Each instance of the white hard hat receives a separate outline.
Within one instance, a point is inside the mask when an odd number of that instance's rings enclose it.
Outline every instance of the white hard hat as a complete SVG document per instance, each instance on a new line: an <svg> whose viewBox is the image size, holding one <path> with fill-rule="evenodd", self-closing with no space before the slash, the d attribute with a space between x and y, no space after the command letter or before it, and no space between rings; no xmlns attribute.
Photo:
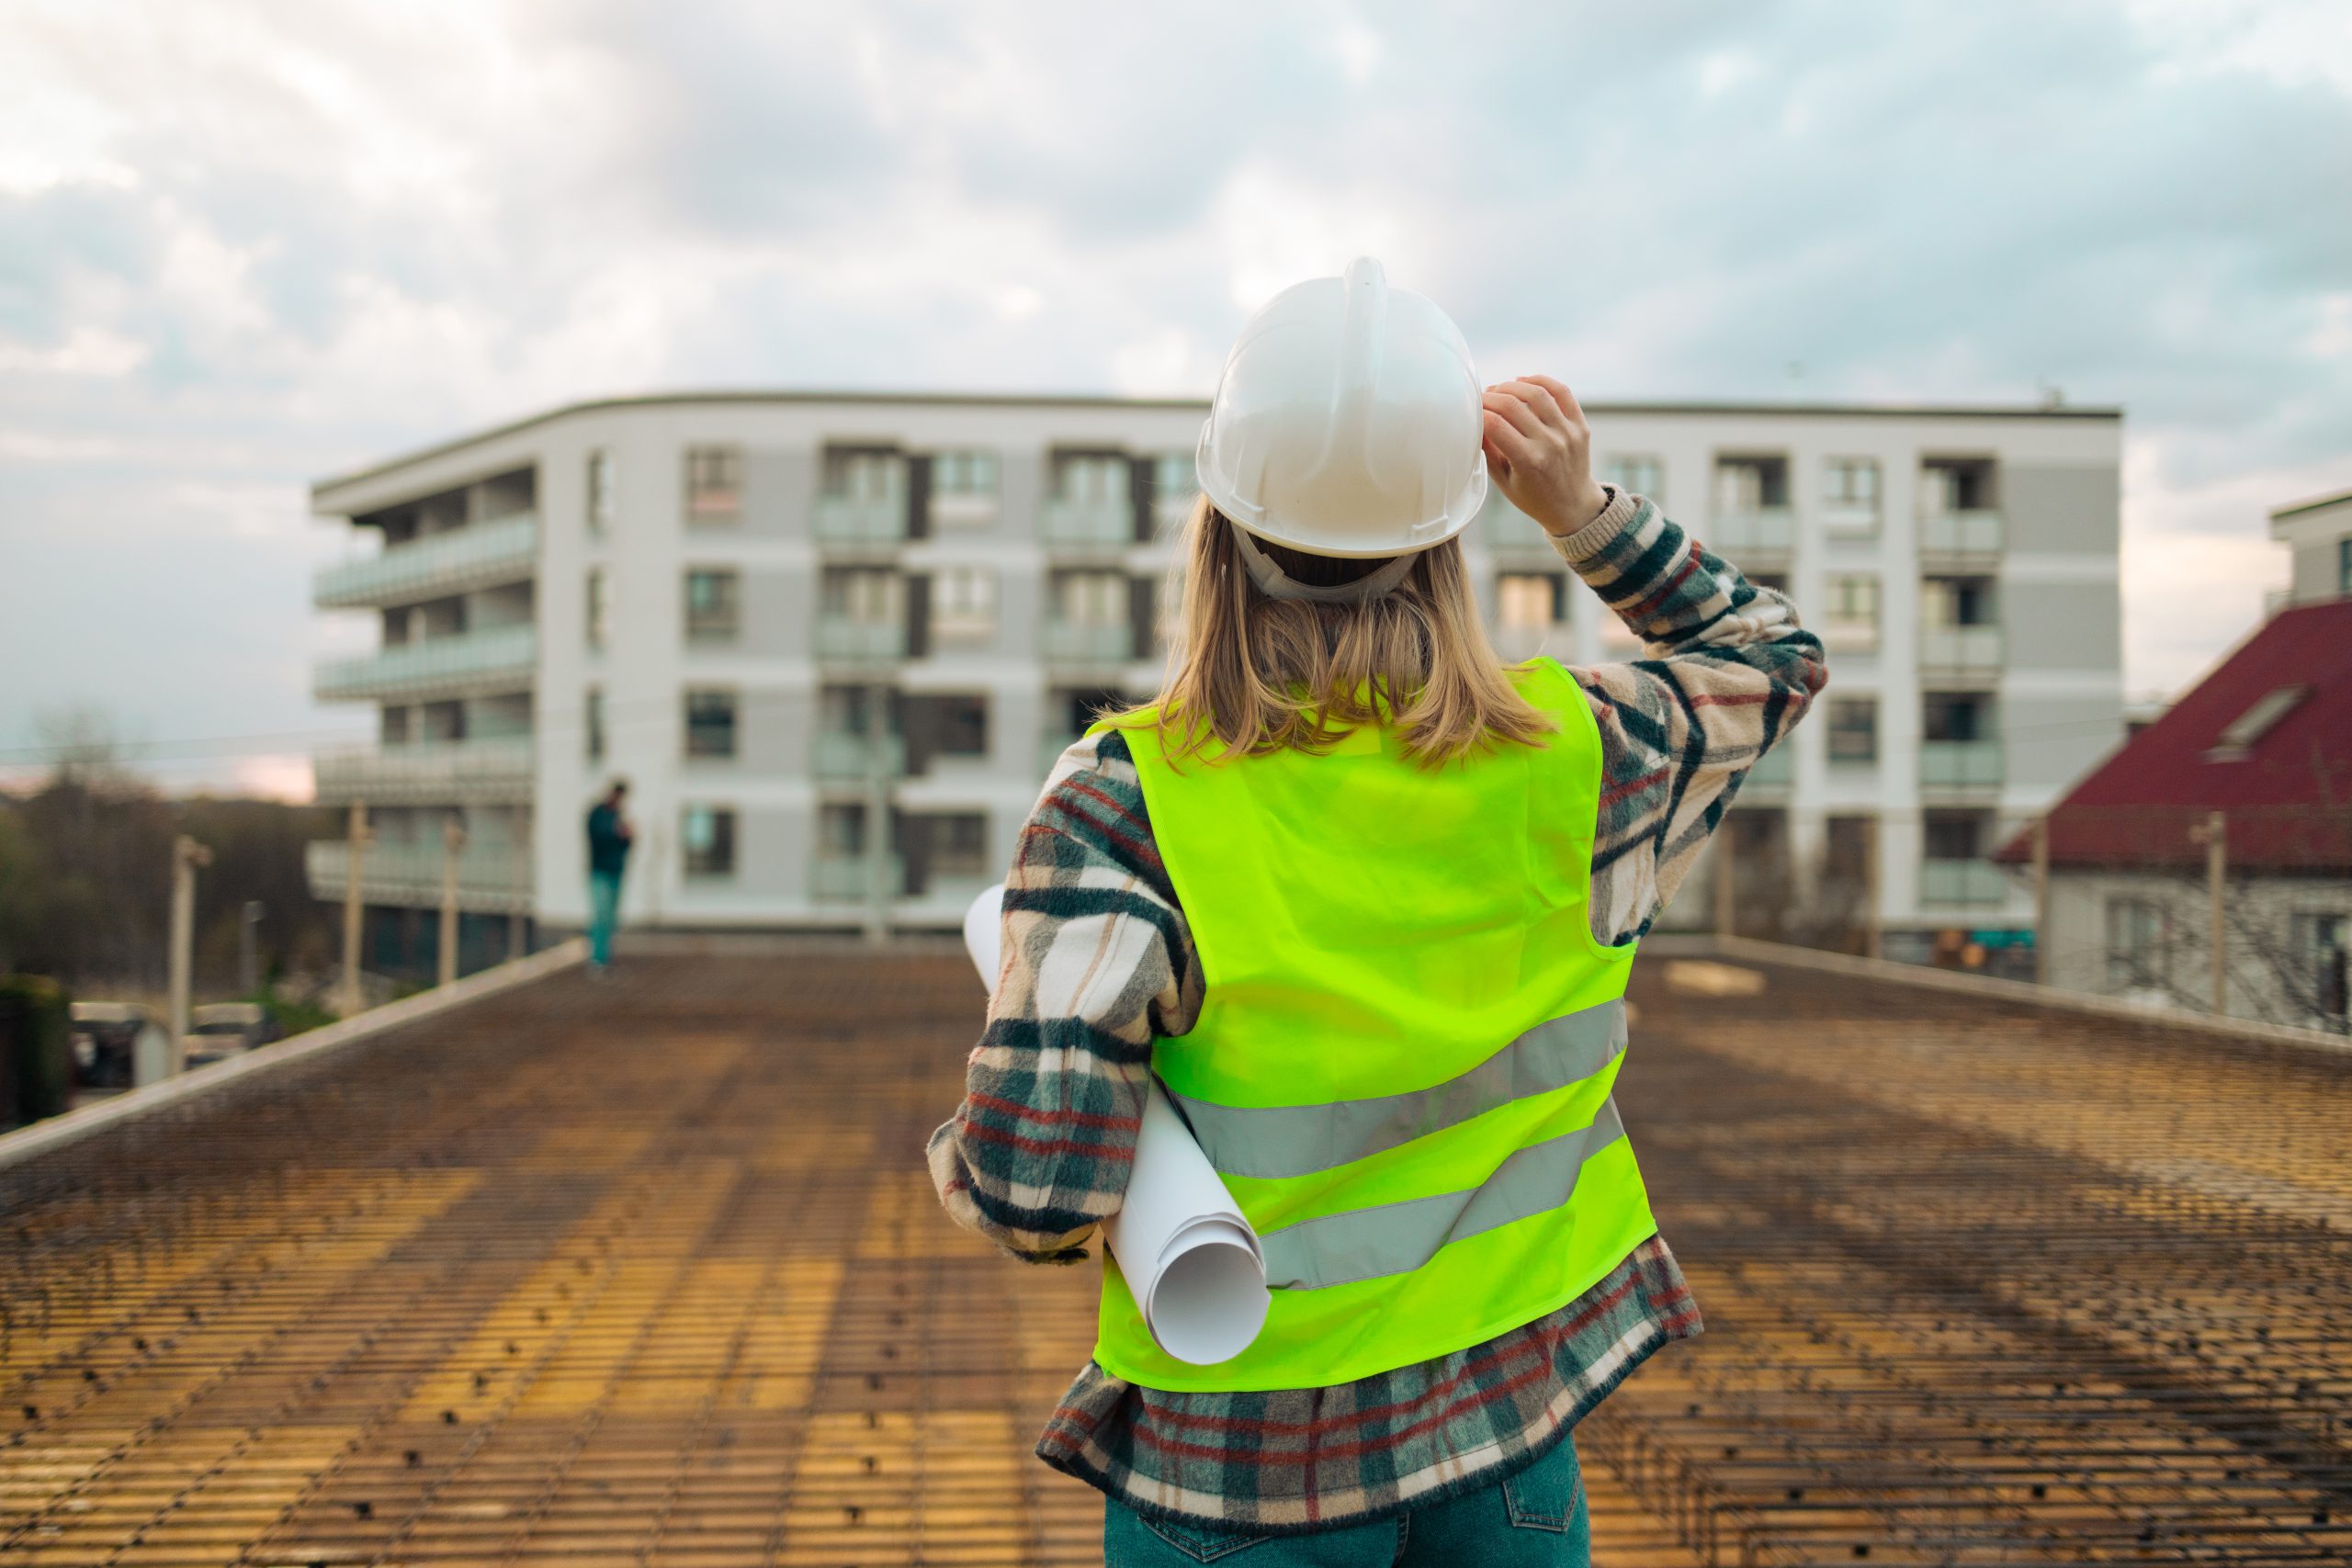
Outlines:
<svg viewBox="0 0 2352 1568"><path fill-rule="evenodd" d="M1373 558L1419 552L1455 536L1477 514L1487 493L1481 390L1465 342L1453 321L1428 298L1387 285L1379 261L1367 256L1351 261L1343 276L1305 281L1283 290L1250 318L1228 355L1197 450L1200 488L1220 512L1260 538L1322 557Z"/></svg>

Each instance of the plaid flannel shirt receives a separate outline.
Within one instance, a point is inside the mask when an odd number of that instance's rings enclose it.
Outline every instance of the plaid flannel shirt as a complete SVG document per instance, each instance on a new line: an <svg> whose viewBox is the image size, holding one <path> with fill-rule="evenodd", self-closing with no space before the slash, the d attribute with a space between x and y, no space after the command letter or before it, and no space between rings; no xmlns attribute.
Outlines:
<svg viewBox="0 0 2352 1568"><path fill-rule="evenodd" d="M1116 731L1077 742L1057 761L1024 829L1006 887L1004 963L984 1036L970 1056L966 1100L928 1146L933 1182L953 1218L1028 1262L1069 1262L1124 1196L1155 1039L1185 1034L1198 1018L1204 982L1185 917L1155 845L1134 761ZM1587 1293L1555 1312L1470 1348L1338 1386L1259 1393L1169 1393L1129 1384L1090 1361L1055 1412L1036 1450L1042 1459L1148 1515L1277 1535L1363 1522L1495 1482L1537 1457L1652 1352L1701 1330L1700 1314L1663 1238L1653 1235ZM1601 516L1554 547L1648 646L1650 659L1572 671L1595 712L1604 752L1589 906L1595 937L1620 945L1645 932L1685 876L1749 768L1792 728L1826 680L1820 640L1800 628L1788 602L1697 546L1645 499L1614 490Z"/></svg>

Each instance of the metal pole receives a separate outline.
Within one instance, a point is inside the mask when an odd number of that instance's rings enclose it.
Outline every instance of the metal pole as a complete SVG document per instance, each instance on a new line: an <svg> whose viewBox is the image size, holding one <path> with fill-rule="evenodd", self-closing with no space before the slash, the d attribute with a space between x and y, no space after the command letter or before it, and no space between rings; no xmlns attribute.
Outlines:
<svg viewBox="0 0 2352 1568"><path fill-rule="evenodd" d="M466 831L454 816L445 820L445 851L440 904L437 953L437 984L447 987L458 976L458 897L460 852L466 840Z"/></svg>
<svg viewBox="0 0 2352 1568"><path fill-rule="evenodd" d="M346 880L344 915L343 969L338 1007L343 1016L351 1017L362 1010L363 998L359 979L364 908L362 897L362 880L365 849L369 836L365 804L355 800L348 809Z"/></svg>
<svg viewBox="0 0 2352 1568"><path fill-rule="evenodd" d="M1863 818L1865 833L1863 877L1864 881L1864 931L1865 955L1873 958L1881 956L1881 886L1880 818L1873 814Z"/></svg>
<svg viewBox="0 0 2352 1568"><path fill-rule="evenodd" d="M2226 815L2217 809L2210 814L2206 827L2211 955L2211 1010L2218 1016L2228 1015L2225 923Z"/></svg>
<svg viewBox="0 0 2352 1568"><path fill-rule="evenodd" d="M249 998L258 993L257 928L266 912L266 907L260 900L246 900L243 907L240 926L240 993Z"/></svg>
<svg viewBox="0 0 2352 1568"><path fill-rule="evenodd" d="M2050 846L2049 818L2046 813L2035 819L2032 836L2032 867L2035 912L2034 963L2036 983L2047 986L2051 980L2051 958L2049 943L2051 922Z"/></svg>
<svg viewBox="0 0 2352 1568"><path fill-rule="evenodd" d="M196 868L211 863L212 852L185 834L175 836L173 855L168 964L170 1049L167 1072L176 1074L184 1065L189 1030L193 928L193 898Z"/></svg>
<svg viewBox="0 0 2352 1568"><path fill-rule="evenodd" d="M1736 936L1735 859L1732 835L1733 820L1727 814L1720 822L1712 842L1713 860L1713 920L1715 931L1719 936Z"/></svg>

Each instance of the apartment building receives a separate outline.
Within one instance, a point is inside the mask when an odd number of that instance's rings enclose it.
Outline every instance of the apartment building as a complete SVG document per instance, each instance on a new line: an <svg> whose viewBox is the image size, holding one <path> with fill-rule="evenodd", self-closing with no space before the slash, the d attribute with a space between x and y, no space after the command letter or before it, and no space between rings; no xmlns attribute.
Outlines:
<svg viewBox="0 0 2352 1568"><path fill-rule="evenodd" d="M1152 692L1161 671L1175 530L1194 497L1191 457L1206 405L1193 400L778 393L662 396L574 405L315 485L312 509L379 546L320 574L317 605L379 616L380 650L321 667L319 695L378 705L379 742L317 760L321 800L364 804L373 834L361 861L371 966L428 968L452 820L466 967L586 915L582 814L612 776L628 777L640 836L625 901L631 923L682 928L930 929L953 925L973 893L1000 875L1048 762L1102 703ZM1591 411L1606 475L1653 496L1719 554L1793 595L1831 644L1835 684L1823 712L1749 780L1735 809L1731 855L1775 909L1842 887L1883 927L1889 954L1917 957L1955 931L1996 944L2030 929L2031 906L1985 858L2010 825L2038 810L2122 736L2118 543L2119 414L2102 410L1604 404ZM1498 495L1465 538L1503 653L1586 661L1635 656L1634 643ZM343 897L346 848L317 844L311 869L321 897ZM1682 898L1674 920L1704 925L1716 906L1703 888Z"/></svg>

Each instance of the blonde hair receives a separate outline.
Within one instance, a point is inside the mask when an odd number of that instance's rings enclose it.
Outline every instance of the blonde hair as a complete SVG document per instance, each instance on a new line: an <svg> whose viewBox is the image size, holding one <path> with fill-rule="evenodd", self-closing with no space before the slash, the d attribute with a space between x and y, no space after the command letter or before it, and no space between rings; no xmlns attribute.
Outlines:
<svg viewBox="0 0 2352 1568"><path fill-rule="evenodd" d="M1156 727L1163 753L1172 761L1203 754L1212 738L1228 753L1327 752L1350 730L1361 725L1394 724L1406 754L1423 767L1440 767L1501 742L1539 746L1556 726L1519 694L1485 634L1458 538L1418 553L1403 581L1386 593L1365 601L1326 603L1269 597L1250 581L1227 518L1203 497L1187 520L1180 648L1155 705L1109 716L1114 728ZM1388 563L1314 556L1258 541L1288 577L1318 587L1350 582Z"/></svg>

